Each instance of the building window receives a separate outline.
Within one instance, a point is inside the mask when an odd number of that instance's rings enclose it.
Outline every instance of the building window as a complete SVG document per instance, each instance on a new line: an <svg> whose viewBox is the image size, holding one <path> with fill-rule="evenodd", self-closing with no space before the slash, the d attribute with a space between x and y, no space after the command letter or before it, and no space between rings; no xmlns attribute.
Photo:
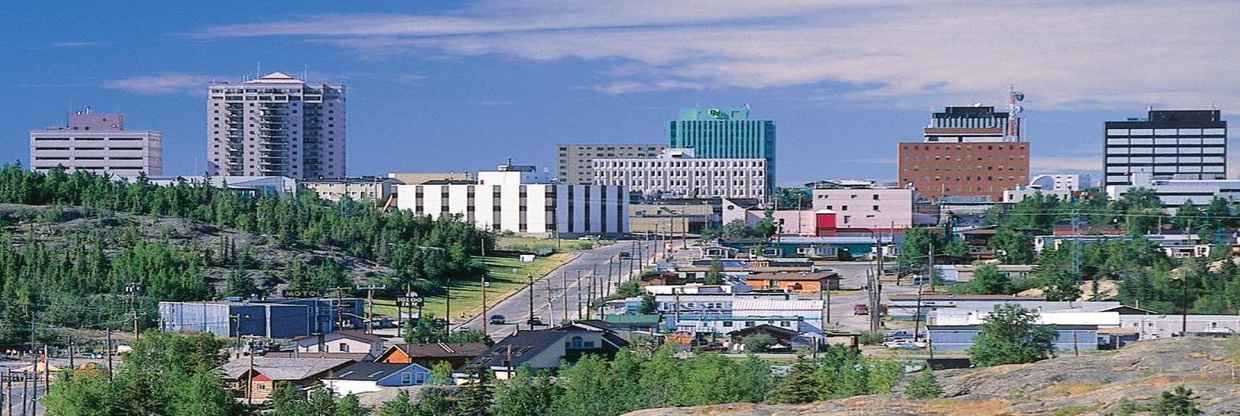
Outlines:
<svg viewBox="0 0 1240 416"><path fill-rule="evenodd" d="M346 353L350 351L350 347L347 343L343 342L340 342L338 348L339 352L343 352Z"/></svg>

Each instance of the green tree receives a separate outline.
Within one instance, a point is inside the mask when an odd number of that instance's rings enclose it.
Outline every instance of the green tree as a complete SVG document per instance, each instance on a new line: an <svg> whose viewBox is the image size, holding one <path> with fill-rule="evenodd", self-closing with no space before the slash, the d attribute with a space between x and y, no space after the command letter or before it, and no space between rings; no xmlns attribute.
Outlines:
<svg viewBox="0 0 1240 416"><path fill-rule="evenodd" d="M974 273L972 280L964 286L966 293L979 294L1006 294L1010 293L1011 282L1007 275L992 265L984 265L977 268Z"/></svg>
<svg viewBox="0 0 1240 416"><path fill-rule="evenodd" d="M675 349L671 344L666 344L657 349L649 360L643 364L639 384L645 395L644 407L651 408L673 406L676 393L679 387L678 382L682 375L681 363L674 357Z"/></svg>
<svg viewBox="0 0 1240 416"><path fill-rule="evenodd" d="M1195 400L1195 396L1192 390L1180 385L1171 390L1162 392L1159 402L1154 409L1154 414L1160 416L1195 416L1204 413L1196 407Z"/></svg>
<svg viewBox="0 0 1240 416"><path fill-rule="evenodd" d="M335 416L365 416L370 414L370 411L366 408L362 407L357 396L353 394L348 394L338 400L335 405Z"/></svg>
<svg viewBox="0 0 1240 416"><path fill-rule="evenodd" d="M652 314L656 313L657 309L655 298L653 295L646 294L642 296L641 302L639 306L639 314Z"/></svg>
<svg viewBox="0 0 1240 416"><path fill-rule="evenodd" d="M450 394L442 388L428 388L421 391L419 395L419 399L413 416L441 416L453 414L454 403Z"/></svg>
<svg viewBox="0 0 1240 416"><path fill-rule="evenodd" d="M925 399L938 398L942 396L943 391L934 373L929 367L922 371L920 375L910 381L905 390L905 396L915 399Z"/></svg>
<svg viewBox="0 0 1240 416"><path fill-rule="evenodd" d="M535 373L527 367L518 368L516 375L511 379L498 384L495 391L495 398L492 413L497 416L541 416L551 414L553 402L558 392L557 387L548 375Z"/></svg>
<svg viewBox="0 0 1240 416"><path fill-rule="evenodd" d="M1054 351L1053 341L1054 335L1049 328L1036 325L1038 313L1013 304L996 305L981 326L979 334L975 336L974 345L967 350L972 362L979 366L993 366L997 365L1027 363L1041 360L1050 357Z"/></svg>
<svg viewBox="0 0 1240 416"><path fill-rule="evenodd" d="M961 260L968 261L969 255L969 250L961 238L954 238L945 245L943 251L944 254L956 260Z"/></svg>
<svg viewBox="0 0 1240 416"><path fill-rule="evenodd" d="M712 261L710 266L705 275L704 284L709 285L719 285L723 284L722 266L720 261Z"/></svg>
<svg viewBox="0 0 1240 416"><path fill-rule="evenodd" d="M458 416L485 416L491 414L492 393L491 388L491 381L489 377L490 369L480 366L466 370L470 375L469 381L464 384L460 390L454 414Z"/></svg>
<svg viewBox="0 0 1240 416"><path fill-rule="evenodd" d="M618 414L610 411L612 395L608 388L608 383L611 379L608 374L608 365L604 360L594 355L586 355L569 367L560 371L559 383L562 387L562 392L553 402L554 414L563 416L586 415L605 415Z"/></svg>
<svg viewBox="0 0 1240 416"><path fill-rule="evenodd" d="M819 384L815 375L816 370L814 365L803 357L799 357L797 362L791 368L788 375L780 381L771 393L768 399L771 403L780 404L794 404L807 403L815 400L818 396L818 390Z"/></svg>
<svg viewBox="0 0 1240 416"><path fill-rule="evenodd" d="M1011 226L1005 224L998 228L988 244L990 247L998 252L1000 260L1005 264L1030 264L1034 261L1033 242L1032 238Z"/></svg>
<svg viewBox="0 0 1240 416"><path fill-rule="evenodd" d="M416 405L412 403L408 390L398 390L396 397L384 403L378 408L377 416L414 416L416 409Z"/></svg>
<svg viewBox="0 0 1240 416"><path fill-rule="evenodd" d="M95 369L73 370L71 375L67 374L60 375L43 401L49 416L120 416L126 414L119 405L119 398L108 379L107 375L101 371Z"/></svg>
<svg viewBox="0 0 1240 416"><path fill-rule="evenodd" d="M1046 283L1044 294L1048 301L1071 301L1079 299L1082 294L1080 287L1076 278L1071 272L1065 271L1059 271L1051 274Z"/></svg>
<svg viewBox="0 0 1240 416"><path fill-rule="evenodd" d="M195 416L200 415L238 415L242 413L238 402L222 386L222 381L212 372L205 369L200 370L180 380L172 390L174 399L169 402L170 410L169 415Z"/></svg>
<svg viewBox="0 0 1240 416"><path fill-rule="evenodd" d="M898 253L897 262L901 268L908 269L919 267L926 264L925 257L929 255L930 247L936 244L933 237L928 229L922 228L911 228L906 231L905 236Z"/></svg>
<svg viewBox="0 0 1240 416"><path fill-rule="evenodd" d="M446 361L441 361L436 363L432 366L430 379L428 384L437 385L455 385L453 377L453 369L450 363Z"/></svg>

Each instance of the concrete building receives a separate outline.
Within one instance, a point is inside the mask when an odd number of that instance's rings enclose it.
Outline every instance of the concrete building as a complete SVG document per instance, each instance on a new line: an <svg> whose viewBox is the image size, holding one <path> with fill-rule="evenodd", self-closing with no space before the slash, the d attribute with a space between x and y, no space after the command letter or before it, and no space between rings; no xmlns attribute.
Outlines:
<svg viewBox="0 0 1240 416"><path fill-rule="evenodd" d="M631 159L654 158L667 147L663 144L558 144L557 158L556 181L561 184L585 185L594 184L594 166L593 161L597 159Z"/></svg>
<svg viewBox="0 0 1240 416"><path fill-rule="evenodd" d="M1010 113L995 112L993 107L971 107L947 107L945 111L932 114L930 126L923 129L923 142L905 142L899 144L899 187L916 189L920 196L936 200L946 197L962 197L994 201L1002 200L1002 191L1026 184L1029 179L1029 142L1010 141L1012 127Z"/></svg>
<svg viewBox="0 0 1240 416"><path fill-rule="evenodd" d="M1120 315L1121 329L1131 330L1139 334L1139 340L1162 339L1180 336L1187 323L1187 331L1189 335L1211 336L1233 336L1240 332L1240 316L1232 315L1190 315L1186 317L1178 314L1170 315L1148 314L1135 314L1131 315Z"/></svg>
<svg viewBox="0 0 1240 416"><path fill-rule="evenodd" d="M156 176L163 174L163 149L161 132L150 130L124 130L124 115L119 113L93 113L89 107L82 111L68 114L66 125L30 131L30 168L34 171L46 172L51 169L61 167L69 171L78 170L121 177Z"/></svg>
<svg viewBox="0 0 1240 416"><path fill-rule="evenodd" d="M765 120L751 119L748 106L741 108L722 109L718 108L694 108L682 110L679 119L669 122L669 143L671 148L689 148L694 149L698 157L709 159L746 159L759 158L765 160L766 172L764 194L770 194L774 192L776 177L776 129L774 120Z"/></svg>
<svg viewBox="0 0 1240 416"><path fill-rule="evenodd" d="M956 313L960 311L967 313L978 311L992 311L996 305L1014 304L1026 309L1041 312L1062 311L1111 312L1123 307L1119 302L1066 302L1048 301L1043 297L1004 295L933 294L924 294L920 297L916 294L891 294L887 306L888 316L896 320L916 320L920 310L922 320L932 321L931 317L938 312ZM943 321L944 325L950 324Z"/></svg>
<svg viewBox="0 0 1240 416"><path fill-rule="evenodd" d="M388 178L366 177L358 177L356 178L324 179L306 180L301 182L306 189L316 193L320 199L332 201L339 201L347 197L355 201L385 202L393 194L395 180Z"/></svg>
<svg viewBox="0 0 1240 416"><path fill-rule="evenodd" d="M215 82L209 86L207 104L207 158L209 175L271 176L285 176L297 179L316 178L342 178L346 171L346 126L345 93L343 85L326 84L312 85L282 72L274 72L254 79L237 83Z"/></svg>
<svg viewBox="0 0 1240 416"><path fill-rule="evenodd" d="M447 184L397 185L397 207L421 215L427 215L436 218L442 215L456 215L480 228L513 232L548 235L623 234L629 231L628 215L629 193L625 187L602 185L559 185L551 183L549 177L530 166L517 166L509 164L499 166L496 171L478 172L476 184Z"/></svg>
<svg viewBox="0 0 1240 416"><path fill-rule="evenodd" d="M1131 175L1131 184L1121 185L1106 185L1107 197L1112 200L1119 199L1130 190L1136 188L1150 189L1165 207L1178 207L1191 202L1195 205L1206 205L1213 199L1217 197L1230 202L1240 201L1240 180L1234 179L1209 179L1205 180L1187 179L1155 179L1149 173L1139 173Z"/></svg>
<svg viewBox="0 0 1240 416"><path fill-rule="evenodd" d="M651 199L665 198L749 198L764 199L767 194L768 165L764 158L697 158L694 149L664 149L655 159L637 158L596 159L593 162L594 185L624 186Z"/></svg>
<svg viewBox="0 0 1240 416"><path fill-rule="evenodd" d="M1211 248L1210 244L1204 241L1196 234L1152 234L1140 237L1153 243L1168 256L1177 258L1188 257L1201 257L1208 256ZM1040 253L1049 248L1059 249L1065 244L1088 244L1100 242L1119 241L1127 241L1136 238L1130 235L1042 235L1034 237L1034 244L1035 252Z"/></svg>
<svg viewBox="0 0 1240 416"><path fill-rule="evenodd" d="M812 189L812 208L816 210L829 210L835 212L838 219L837 227L873 230L907 229L918 223L914 219L914 204L917 196L913 188L850 187L849 188L819 189ZM928 217L925 221L932 221Z"/></svg>
<svg viewBox="0 0 1240 416"><path fill-rule="evenodd" d="M319 333L330 333L343 328L361 328L362 322L359 317L364 316L362 299L307 298L303 299L271 299L259 302L237 301L175 302L160 302L158 306L161 330L168 332L207 332L219 337L254 336L280 339L301 337Z"/></svg>
<svg viewBox="0 0 1240 416"><path fill-rule="evenodd" d="M662 235L691 233L696 234L709 227L716 226L720 223L719 205L707 200L686 200L672 201L664 200L657 204L633 203L629 205L630 232L634 234L644 234L648 233Z"/></svg>
<svg viewBox="0 0 1240 416"><path fill-rule="evenodd" d="M1105 123L1104 136L1104 185L1131 185L1133 173L1151 173L1155 179L1182 179L1201 180L1226 179L1227 122L1221 119L1221 112L1217 110L1150 110L1146 119L1133 118L1123 121L1109 121Z"/></svg>
<svg viewBox="0 0 1240 416"><path fill-rule="evenodd" d="M1097 350L1100 343L1099 328L1112 328L1119 325L1121 313L1112 311L1095 312L1076 310L1061 310L1059 311L1040 312L1035 325L1049 328L1053 334L1052 345L1059 353ZM934 314L926 326L931 348L936 352L963 352L972 347L977 336L981 331L981 326L989 315L991 311L951 311L945 314L941 311Z"/></svg>
<svg viewBox="0 0 1240 416"><path fill-rule="evenodd" d="M1040 174L1032 178L1029 183L1029 187L1038 187L1045 191L1055 191L1076 192L1090 185L1090 179L1089 175L1077 174Z"/></svg>
<svg viewBox="0 0 1240 416"><path fill-rule="evenodd" d="M1062 190L1048 190L1043 188L1039 185L1031 185L1024 187L1019 187L1003 191L1003 195L1002 202L1009 203L1016 203L1028 198L1034 197L1040 195L1046 197L1053 197L1065 201L1072 200L1072 191Z"/></svg>

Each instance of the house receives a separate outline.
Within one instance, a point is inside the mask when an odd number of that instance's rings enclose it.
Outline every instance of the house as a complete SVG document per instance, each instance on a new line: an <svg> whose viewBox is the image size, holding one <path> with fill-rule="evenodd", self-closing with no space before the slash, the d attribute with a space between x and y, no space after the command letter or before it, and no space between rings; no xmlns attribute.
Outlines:
<svg viewBox="0 0 1240 416"><path fill-rule="evenodd" d="M360 331L350 330L343 330L320 335L313 335L300 337L293 339L298 352L352 353L365 353L376 356L383 352L385 342L384 338Z"/></svg>
<svg viewBox="0 0 1240 416"><path fill-rule="evenodd" d="M497 380L506 380L520 367L525 366L535 370L557 370L562 362L574 362L585 354L594 354L611 356L621 348L627 346L627 342L608 329L581 323L575 323L554 328L541 330L520 331L502 340L469 364L472 366L479 366L491 370Z"/></svg>
<svg viewBox="0 0 1240 416"><path fill-rule="evenodd" d="M374 357L370 354L366 352L356 353L336 353L314 352L300 352L295 350L293 351L269 351L261 356L271 358L297 358L344 359L349 360L354 362L371 361Z"/></svg>
<svg viewBox="0 0 1240 416"><path fill-rule="evenodd" d="M400 344L391 346L377 358L376 362L399 364L416 363L428 368L434 368L439 362L448 362L455 369L459 369L469 362L488 350L487 345L482 343L459 343L455 344L433 343L431 344Z"/></svg>
<svg viewBox="0 0 1240 416"><path fill-rule="evenodd" d="M961 283L971 281L977 270L985 265L961 264L963 265L935 265L935 276L944 281ZM1004 275L1009 279L1021 279L1029 276L1033 272L1036 265L1019 265L995 264L990 266L994 267L998 272Z"/></svg>
<svg viewBox="0 0 1240 416"><path fill-rule="evenodd" d="M336 394L341 395L355 394L380 391L386 388L396 388L423 385L429 382L431 377L431 371L427 368L415 363L400 364L376 362L358 362L340 369L336 371L331 375L322 379L322 384Z"/></svg>
<svg viewBox="0 0 1240 416"><path fill-rule="evenodd" d="M754 290L768 290L775 289L794 294L817 294L825 290L839 290L841 277L835 271L821 271L819 272L803 272L797 273L787 272L756 273L745 277L745 283Z"/></svg>
<svg viewBox="0 0 1240 416"><path fill-rule="evenodd" d="M306 389L318 384L323 378L329 376L331 372L345 367L355 362L345 359L303 358L272 358L255 356L238 358L228 362L220 369L226 385L236 393L238 397L247 398L257 402L266 401L279 385L291 384L301 389Z"/></svg>

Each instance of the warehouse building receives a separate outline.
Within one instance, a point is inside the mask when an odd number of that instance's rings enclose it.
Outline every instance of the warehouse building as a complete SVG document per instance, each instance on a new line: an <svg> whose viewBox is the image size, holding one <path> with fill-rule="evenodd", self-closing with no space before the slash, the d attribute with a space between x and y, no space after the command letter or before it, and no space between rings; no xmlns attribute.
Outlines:
<svg viewBox="0 0 1240 416"><path fill-rule="evenodd" d="M303 299L272 299L261 301L159 302L160 330L167 332L194 332L209 333L221 337L254 336L276 339L292 338L332 332L347 328L358 328L362 327L363 300L352 298L337 299L331 298L307 298Z"/></svg>

